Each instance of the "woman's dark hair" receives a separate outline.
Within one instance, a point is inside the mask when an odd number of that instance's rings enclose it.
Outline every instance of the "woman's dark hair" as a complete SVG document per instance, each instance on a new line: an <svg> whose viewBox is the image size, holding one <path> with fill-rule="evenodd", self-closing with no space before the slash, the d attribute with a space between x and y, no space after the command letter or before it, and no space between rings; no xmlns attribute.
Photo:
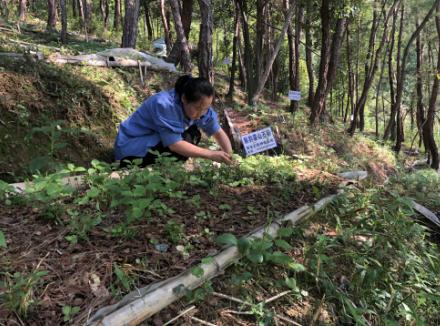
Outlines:
<svg viewBox="0 0 440 326"><path fill-rule="evenodd" d="M179 77L175 84L175 89L180 98L184 95L187 101L191 103L199 101L204 96L210 97L214 95L214 89L208 80L202 77L194 78L189 75L185 75L180 77Z"/></svg>

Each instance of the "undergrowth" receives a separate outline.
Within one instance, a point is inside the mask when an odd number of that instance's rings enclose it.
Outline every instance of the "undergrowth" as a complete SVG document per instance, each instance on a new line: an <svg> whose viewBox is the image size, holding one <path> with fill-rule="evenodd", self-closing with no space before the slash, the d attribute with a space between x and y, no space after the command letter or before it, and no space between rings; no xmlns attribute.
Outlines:
<svg viewBox="0 0 440 326"><path fill-rule="evenodd" d="M440 316L437 307L440 302L439 274L440 262L437 245L429 242L427 228L411 220L412 211L408 201L397 195L393 195L385 189L372 189L364 191L353 190L339 197L337 201L310 222L294 229L287 227L281 230L282 242L274 242L270 239L257 240L257 250L251 245L226 234L220 238L220 242L238 246L248 260L237 264L229 284L239 287L232 291L237 291L251 303L255 304L253 298L259 297L259 289L250 285L255 283L276 293L290 288L293 292L284 298L285 302L282 306L290 305L292 314L300 310L304 312L299 315L303 322L310 323L319 320L327 324L386 325L437 325L440 321ZM271 258L276 247L282 251L275 262ZM266 307L266 318L273 319L273 310ZM298 248L302 255L298 256L292 248ZM313 306L307 314L304 309ZM261 320L262 316L254 315L257 320ZM269 267L275 263L277 268Z"/></svg>

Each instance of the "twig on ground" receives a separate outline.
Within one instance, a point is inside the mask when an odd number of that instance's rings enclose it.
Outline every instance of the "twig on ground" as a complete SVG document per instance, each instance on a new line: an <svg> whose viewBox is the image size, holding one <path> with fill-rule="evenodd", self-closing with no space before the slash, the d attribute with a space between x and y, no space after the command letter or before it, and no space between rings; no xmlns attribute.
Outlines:
<svg viewBox="0 0 440 326"><path fill-rule="evenodd" d="M314 314L311 323L311 325L313 325L317 322L319 317L321 313L323 303L325 299L325 294L324 294L315 313Z"/></svg>
<svg viewBox="0 0 440 326"><path fill-rule="evenodd" d="M286 295L287 294L291 293L291 291L289 290L278 294L277 295L263 301L264 304L267 304L280 298Z"/></svg>
<svg viewBox="0 0 440 326"><path fill-rule="evenodd" d="M171 324L173 322L178 319L182 316L186 314L192 310L196 308L195 307L194 305L190 307L183 311L173 318L169 320L169 321L162 325L165 326Z"/></svg>
<svg viewBox="0 0 440 326"><path fill-rule="evenodd" d="M211 293L215 296L239 303L243 304L248 305L250 306L251 304L239 299L238 298L227 295L217 292L216 292Z"/></svg>
<svg viewBox="0 0 440 326"><path fill-rule="evenodd" d="M210 323L195 317L191 316L191 318L190 316L191 320L195 321L201 324L209 326L217 326L217 325Z"/></svg>
<svg viewBox="0 0 440 326"><path fill-rule="evenodd" d="M302 325L298 323L291 319L279 314L276 314L275 317L276 318L293 325L298 326L302 326Z"/></svg>

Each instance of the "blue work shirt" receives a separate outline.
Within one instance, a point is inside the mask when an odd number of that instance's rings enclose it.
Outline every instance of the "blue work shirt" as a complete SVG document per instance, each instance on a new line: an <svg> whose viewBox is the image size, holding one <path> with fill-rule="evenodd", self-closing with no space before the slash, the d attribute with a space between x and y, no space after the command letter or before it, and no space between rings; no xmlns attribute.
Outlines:
<svg viewBox="0 0 440 326"><path fill-rule="evenodd" d="M189 119L184 113L182 102L174 89L160 92L150 97L142 103L140 107L127 119L121 123L119 129L114 148L116 161L129 156L144 157L150 149L161 142L164 147L167 147L183 139L181 134L190 126L194 124L201 129L209 136L217 132L220 128L216 112L210 107L207 112L200 119L194 120Z"/></svg>

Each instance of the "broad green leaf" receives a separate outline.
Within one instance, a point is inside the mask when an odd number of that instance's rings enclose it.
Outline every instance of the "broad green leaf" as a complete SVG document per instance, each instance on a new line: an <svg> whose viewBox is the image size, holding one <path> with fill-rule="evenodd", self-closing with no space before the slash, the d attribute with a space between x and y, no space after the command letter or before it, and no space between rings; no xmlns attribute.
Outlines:
<svg viewBox="0 0 440 326"><path fill-rule="evenodd" d="M292 229L294 228L286 227L284 228L280 228L278 231L278 236L283 238L288 237L292 235L294 230Z"/></svg>
<svg viewBox="0 0 440 326"><path fill-rule="evenodd" d="M221 245L229 245L236 246L238 242L236 236L230 233L226 233L224 234L223 234L218 237L217 236L216 242Z"/></svg>
<svg viewBox="0 0 440 326"><path fill-rule="evenodd" d="M269 257L270 261L271 261L276 264L287 265L292 262L292 258L285 254L279 251L274 251Z"/></svg>
<svg viewBox="0 0 440 326"><path fill-rule="evenodd" d="M290 268L294 271L297 272L302 272L306 270L305 266L299 263L293 262L293 261L289 263L288 266Z"/></svg>
<svg viewBox="0 0 440 326"><path fill-rule="evenodd" d="M276 239L275 241L275 245L282 249L287 250L293 249L292 248L292 246L284 240L282 239Z"/></svg>
<svg viewBox="0 0 440 326"><path fill-rule="evenodd" d="M204 270L200 266L196 266L196 267L191 268L191 274L199 278L201 278L204 274Z"/></svg>
<svg viewBox="0 0 440 326"><path fill-rule="evenodd" d="M248 254L246 256L251 262L256 263L262 263L264 259L264 255L258 252L252 252Z"/></svg>

